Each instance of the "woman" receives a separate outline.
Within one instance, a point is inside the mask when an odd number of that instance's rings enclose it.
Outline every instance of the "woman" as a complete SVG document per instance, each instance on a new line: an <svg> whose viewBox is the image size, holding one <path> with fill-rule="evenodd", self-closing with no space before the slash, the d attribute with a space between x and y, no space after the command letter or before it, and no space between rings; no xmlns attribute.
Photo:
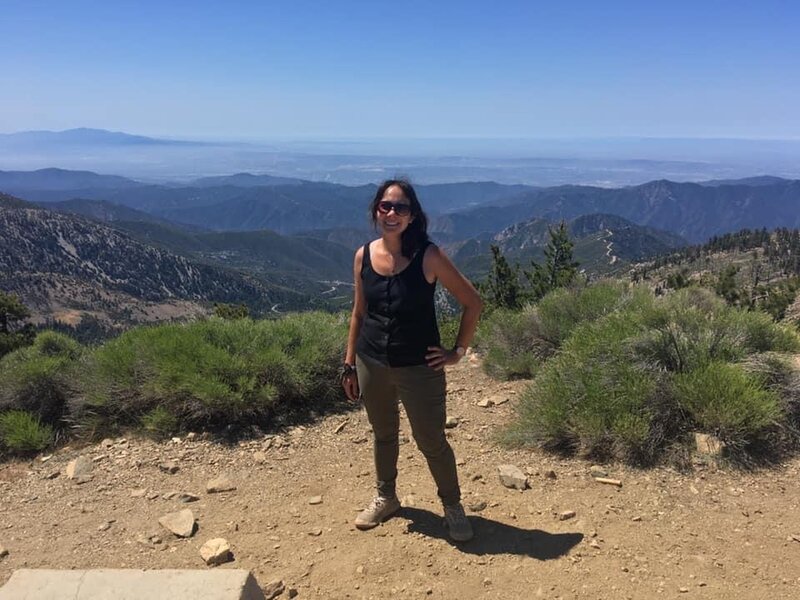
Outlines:
<svg viewBox="0 0 800 600"><path fill-rule="evenodd" d="M357 516L355 524L358 529L370 529L394 514L401 507L395 489L399 448L399 400L404 405L416 443L426 458L444 508L445 518L451 539L464 542L473 536L472 528L462 508L454 454L445 436L446 404L445 366L456 364L464 355L475 331L482 306L478 293L441 250L428 239L427 218L411 185L405 180L388 180L379 187L370 207L370 216L381 237L356 250L354 262L355 298L350 324L342 381L347 397L355 402L361 394L374 434L374 456L377 480L377 495L366 509ZM455 347L447 350L441 346L434 306L434 292L438 280L462 305L463 311Z"/></svg>

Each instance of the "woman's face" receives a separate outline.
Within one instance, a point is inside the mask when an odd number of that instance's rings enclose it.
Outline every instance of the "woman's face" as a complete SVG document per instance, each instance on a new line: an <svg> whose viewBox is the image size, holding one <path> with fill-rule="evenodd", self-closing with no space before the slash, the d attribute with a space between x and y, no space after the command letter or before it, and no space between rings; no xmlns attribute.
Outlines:
<svg viewBox="0 0 800 600"><path fill-rule="evenodd" d="M401 234L413 220L409 201L405 196L403 191L399 186L393 185L386 189L382 198L378 204L375 217L378 224L381 230L386 233Z"/></svg>

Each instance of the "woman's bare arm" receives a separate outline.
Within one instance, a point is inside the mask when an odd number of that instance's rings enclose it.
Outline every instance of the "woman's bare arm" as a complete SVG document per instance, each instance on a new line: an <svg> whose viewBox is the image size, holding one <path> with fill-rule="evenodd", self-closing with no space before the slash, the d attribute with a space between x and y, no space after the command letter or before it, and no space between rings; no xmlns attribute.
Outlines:
<svg viewBox="0 0 800 600"><path fill-rule="evenodd" d="M366 304L361 281L361 272L363 257L363 246L355 252L353 269L354 277L354 299L349 328L346 351L344 361L345 365L355 365L355 350L366 308ZM342 382L347 397L352 401L357 401L359 392L357 377L353 374L344 377Z"/></svg>
<svg viewBox="0 0 800 600"><path fill-rule="evenodd" d="M482 308L483 303L476 289L456 267L445 253L436 246L432 245L428 249L424 257L423 267L427 281L434 281L438 279L442 284L456 299L463 308L460 325L456 340L456 347L467 348L471 343L475 333ZM447 350L440 347L431 347L427 356L429 366L436 368L442 368L446 365L457 363L460 357L453 349Z"/></svg>

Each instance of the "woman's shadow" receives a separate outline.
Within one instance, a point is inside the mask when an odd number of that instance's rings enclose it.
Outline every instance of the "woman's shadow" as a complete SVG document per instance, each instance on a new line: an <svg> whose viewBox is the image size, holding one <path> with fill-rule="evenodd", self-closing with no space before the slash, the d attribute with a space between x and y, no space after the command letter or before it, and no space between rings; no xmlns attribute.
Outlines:
<svg viewBox="0 0 800 600"><path fill-rule="evenodd" d="M411 507L403 507L395 517L409 519L408 531L448 541L465 553L480 555L493 554L512 554L523 555L540 560L549 560L561 557L566 554L584 538L582 533L563 533L553 534L537 529L523 529L474 515L469 517L475 534L472 540L465 542L452 542L443 523L443 517L427 510Z"/></svg>

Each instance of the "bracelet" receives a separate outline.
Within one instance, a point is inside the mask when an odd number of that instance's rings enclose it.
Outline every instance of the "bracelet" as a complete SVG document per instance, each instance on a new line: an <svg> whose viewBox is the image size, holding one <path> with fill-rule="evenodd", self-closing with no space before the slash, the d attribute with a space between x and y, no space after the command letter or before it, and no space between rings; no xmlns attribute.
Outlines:
<svg viewBox="0 0 800 600"><path fill-rule="evenodd" d="M356 373L356 366L353 364L344 363L341 368L339 372L339 379L342 381L349 376Z"/></svg>

